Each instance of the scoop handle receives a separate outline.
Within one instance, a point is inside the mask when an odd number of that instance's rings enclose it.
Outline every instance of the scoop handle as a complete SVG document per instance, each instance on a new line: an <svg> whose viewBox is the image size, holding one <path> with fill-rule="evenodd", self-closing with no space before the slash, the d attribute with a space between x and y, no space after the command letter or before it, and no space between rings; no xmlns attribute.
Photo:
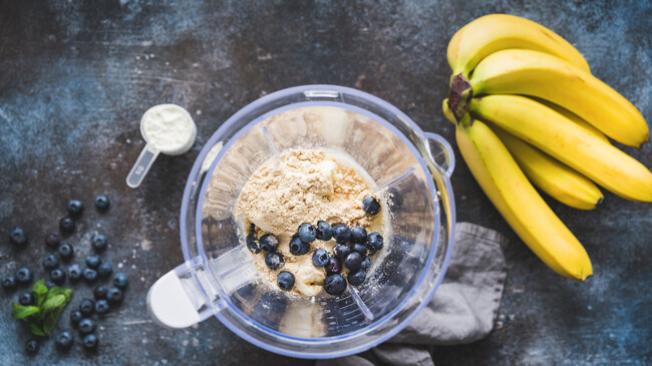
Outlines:
<svg viewBox="0 0 652 366"><path fill-rule="evenodd" d="M128 175L126 179L127 185L131 188L137 188L141 183L159 154L159 151L155 148L148 144L144 147L134 165Z"/></svg>

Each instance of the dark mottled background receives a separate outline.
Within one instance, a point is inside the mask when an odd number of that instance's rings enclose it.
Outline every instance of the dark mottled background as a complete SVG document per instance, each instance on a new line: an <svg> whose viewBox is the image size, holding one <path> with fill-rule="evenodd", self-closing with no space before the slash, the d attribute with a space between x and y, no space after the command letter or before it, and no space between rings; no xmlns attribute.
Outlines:
<svg viewBox="0 0 652 366"><path fill-rule="evenodd" d="M107 256L131 274L132 284L124 306L101 323L101 353L87 356L77 348L71 354L60 356L49 342L36 358L27 359L21 350L28 335L8 316L12 295L0 296L0 363L4 365L37 364L221 364L296 364L300 362L264 352L243 341L214 320L185 331L166 330L152 323L145 312L144 297L147 287L181 260L178 238L178 213L184 181L202 144L226 118L251 101L274 90L305 83L332 83L360 88L395 104L427 129L453 140L452 129L440 115L439 105L446 92L449 71L445 59L446 43L455 30L475 17L492 12L506 12L526 16L547 25L577 45L592 65L592 71L627 97L652 119L652 7L648 1L394 1L109 1L2 1L0 7L0 227L0 272L7 273L24 263L41 270L37 263L44 254L43 237L64 213L65 199L78 196L89 205L96 192L108 192L115 206L107 216L88 209L73 240L80 257L88 250L88 239L94 230L109 233L112 245ZM560 278L547 269L519 242L475 184L460 158L454 177L460 219L495 228L513 240L506 248L510 272L496 329L487 339L469 345L433 348L438 365L585 364L648 364L652 362L652 241L652 206L628 202L611 196L594 212L576 212L553 202L553 207L586 245L594 264L595 276L583 284ZM190 110L198 125L198 142L190 153L176 158L161 157L139 190L128 190L123 180L143 145L138 128L139 117L151 104L174 102ZM14 224L24 225L32 239L28 250L14 251L6 242L6 232ZM652 167L652 147L649 143L639 151L626 150Z"/></svg>

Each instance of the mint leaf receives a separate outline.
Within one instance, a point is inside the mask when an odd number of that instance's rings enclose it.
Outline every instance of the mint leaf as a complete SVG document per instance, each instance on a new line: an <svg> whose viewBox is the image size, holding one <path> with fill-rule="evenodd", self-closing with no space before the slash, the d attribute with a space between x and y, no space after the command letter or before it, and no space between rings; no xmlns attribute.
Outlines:
<svg viewBox="0 0 652 366"><path fill-rule="evenodd" d="M36 303L39 307L42 306L42 305L45 300L48 293L48 289L43 279L42 279L38 281L32 286L32 291L35 296Z"/></svg>
<svg viewBox="0 0 652 366"><path fill-rule="evenodd" d="M40 311L39 307L35 306L25 306L18 304L14 303L13 305L12 303L12 314L13 318L18 320L25 319L31 316L40 312Z"/></svg>
<svg viewBox="0 0 652 366"><path fill-rule="evenodd" d="M38 336L44 337L48 334L45 333L40 325L36 323L29 323L30 331L33 335Z"/></svg>
<svg viewBox="0 0 652 366"><path fill-rule="evenodd" d="M55 311L59 309L64 307L66 303L66 297L62 294L56 294L50 297L48 293L48 297L41 307L42 311L47 312Z"/></svg>
<svg viewBox="0 0 652 366"><path fill-rule="evenodd" d="M56 287L52 287L47 294L47 298L49 299L55 296L59 295L63 295L66 299L67 302L71 297L72 295L72 290L67 288Z"/></svg>

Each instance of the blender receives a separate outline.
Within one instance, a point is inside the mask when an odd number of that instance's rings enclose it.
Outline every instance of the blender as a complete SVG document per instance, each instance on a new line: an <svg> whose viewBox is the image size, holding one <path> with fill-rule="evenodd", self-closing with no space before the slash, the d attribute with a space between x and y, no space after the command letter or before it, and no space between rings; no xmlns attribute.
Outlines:
<svg viewBox="0 0 652 366"><path fill-rule="evenodd" d="M185 328L213 316L240 337L264 349L291 357L317 359L341 357L364 351L388 339L400 331L431 299L444 277L454 242L455 207L450 177L454 167L454 154L446 140L439 135L422 131L409 117L387 102L358 90L334 85L308 85L285 89L265 96L243 108L221 125L205 145L194 164L185 188L180 217L180 233L184 262L160 278L149 290L147 301L150 312L159 323L171 328ZM377 195L392 193L386 206L393 235L385 240L386 253L375 262L364 284L358 287L348 286L346 292L338 297L324 294L309 298L292 296L262 281L247 250L241 228L233 216L233 209L243 185L261 163L289 148L318 148L343 152L360 164L377 184ZM304 108L324 108L356 117L308 121L301 119L274 119L278 114Z"/></svg>

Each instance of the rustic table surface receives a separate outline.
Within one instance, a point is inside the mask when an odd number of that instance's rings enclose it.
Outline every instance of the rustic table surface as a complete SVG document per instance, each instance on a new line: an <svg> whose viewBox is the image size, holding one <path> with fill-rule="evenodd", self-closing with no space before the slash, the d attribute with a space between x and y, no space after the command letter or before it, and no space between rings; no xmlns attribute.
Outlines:
<svg viewBox="0 0 652 366"><path fill-rule="evenodd" d="M11 319L9 308L16 294L0 296L0 365L126 364L243 365L264 364L312 364L268 353L248 344L213 319L186 331L165 330L149 319L143 298L147 288L182 259L178 239L178 214L184 183L199 149L221 123L241 107L264 94L290 86L312 83L331 83L359 88L392 102L427 129L453 140L453 128L442 119L439 106L447 91L449 72L445 57L446 44L454 31L475 17L492 12L506 12L526 16L558 31L583 51L595 74L633 101L652 120L652 6L646 1L547 1L257 1L0 1L0 233L0 274L28 264L40 277L44 233L56 228L68 198L79 197L88 206L71 241L76 247L78 260L89 251L88 237L95 231L108 233L112 246L105 256L132 276L124 305L100 323L101 351L95 355L82 352L78 344L70 354L60 355L48 341L36 357L26 357L22 348L28 336L23 326ZM553 208L585 244L593 260L595 275L584 284L560 278L543 266L512 232L487 200L459 156L453 181L460 219L496 229L512 239L505 248L508 264L508 278L496 327L487 339L467 345L432 348L438 365L587 364L648 364L652 362L652 206L624 201L609 194L600 208L591 212L577 212L552 202ZM139 118L148 107L165 102L179 103L191 112L198 126L198 142L188 154L174 158L160 157L140 189L129 190L123 180L143 146L139 131ZM23 225L32 243L18 252L7 243L6 234L13 225ZM91 207L94 195L107 192L114 203L109 213L100 215ZM652 167L652 144L646 144L640 151L626 150ZM80 285L73 306L89 290Z"/></svg>

